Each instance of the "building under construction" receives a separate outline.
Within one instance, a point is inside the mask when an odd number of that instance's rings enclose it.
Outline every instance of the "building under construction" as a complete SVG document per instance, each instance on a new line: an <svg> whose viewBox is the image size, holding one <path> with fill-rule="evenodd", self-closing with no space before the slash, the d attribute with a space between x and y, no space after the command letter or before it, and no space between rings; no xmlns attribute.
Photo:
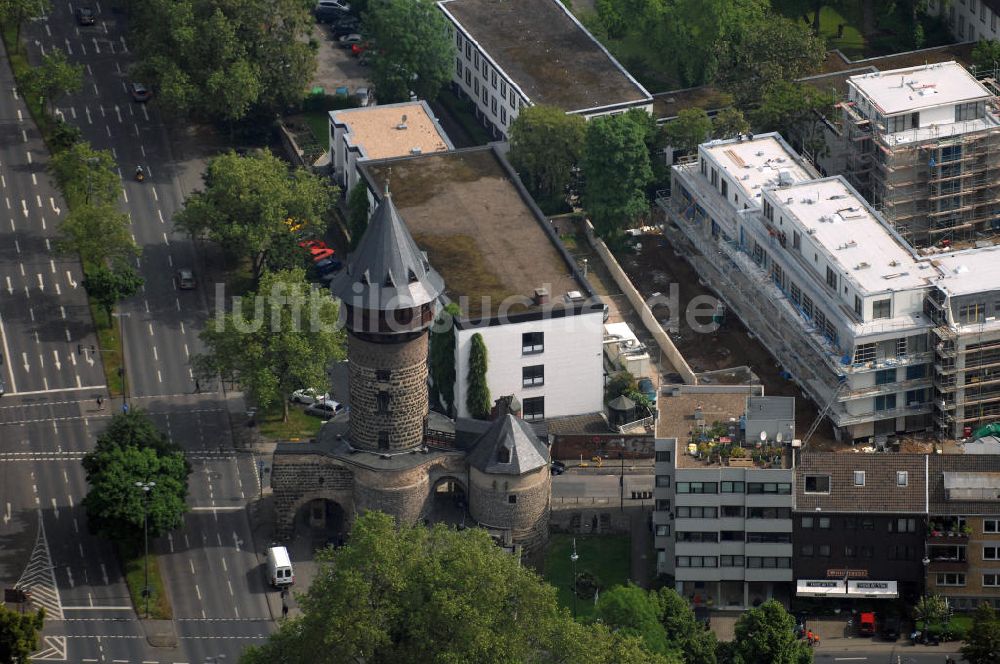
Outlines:
<svg viewBox="0 0 1000 664"><path fill-rule="evenodd" d="M870 200L899 234L914 246L964 246L1000 233L1000 123L996 82L992 79L979 81L957 62L948 62L859 75L848 78L848 100L841 104L846 148L847 179Z"/></svg>

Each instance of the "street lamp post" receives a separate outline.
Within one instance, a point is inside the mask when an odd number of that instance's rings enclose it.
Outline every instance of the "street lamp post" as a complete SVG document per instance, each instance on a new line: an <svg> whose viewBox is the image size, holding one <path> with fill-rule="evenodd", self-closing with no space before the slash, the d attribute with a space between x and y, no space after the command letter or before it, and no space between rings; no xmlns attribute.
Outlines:
<svg viewBox="0 0 1000 664"><path fill-rule="evenodd" d="M151 489L156 486L155 482L143 482L137 481L134 485L143 490L144 494L144 579L143 596L145 600L145 617L149 620L149 595L150 593L148 571L148 505Z"/></svg>
<svg viewBox="0 0 1000 664"><path fill-rule="evenodd" d="M623 513L624 509L624 452L620 450L619 455L621 464L620 479L620 508Z"/></svg>
<svg viewBox="0 0 1000 664"><path fill-rule="evenodd" d="M579 558L576 548L575 537L573 540L573 549L570 558L573 568L573 617L576 618L577 614L577 591L578 587L577 578L577 562Z"/></svg>
<svg viewBox="0 0 1000 664"><path fill-rule="evenodd" d="M116 312L111 315L118 319L119 335L121 346L121 365L118 370L122 380L122 411L128 413L127 392L126 350L124 331L122 319L131 315L127 312Z"/></svg>

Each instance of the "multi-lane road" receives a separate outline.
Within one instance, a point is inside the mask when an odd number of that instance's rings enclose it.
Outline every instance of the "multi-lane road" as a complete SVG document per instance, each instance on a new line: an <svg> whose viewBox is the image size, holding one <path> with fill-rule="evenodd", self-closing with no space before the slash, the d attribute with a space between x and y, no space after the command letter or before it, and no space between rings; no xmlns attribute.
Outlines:
<svg viewBox="0 0 1000 664"><path fill-rule="evenodd" d="M173 607L176 647L152 647L132 606L110 543L90 534L80 505L88 487L79 461L122 401L108 396L92 321L82 287L79 262L55 252L54 239L66 206L45 170L49 155L18 94L5 57L0 66L0 297L0 349L6 394L0 404L0 580L7 588L19 582L49 613L43 650L35 659L85 662L203 662L222 654L233 662L248 644L260 642L273 628L260 564L245 507L260 490L254 460L232 448L228 398L219 391L196 391L187 360L199 350L198 333L207 314L212 288L178 291L174 276L180 267L197 268L194 246L170 223L185 194L156 103L135 104L126 93L131 56L120 16L95 3L98 14L95 26L76 26L73 4L55 0L50 15L29 23L24 30L31 62L59 47L85 68L83 90L57 100L58 113L81 130L93 147L112 151L123 179L122 209L130 216L132 233L141 252L135 264L146 282L140 294L121 305L128 405L148 410L162 431L185 449L194 469L189 484L189 513L182 528L154 543ZM149 177L141 184L131 178L137 164L142 164Z"/></svg>

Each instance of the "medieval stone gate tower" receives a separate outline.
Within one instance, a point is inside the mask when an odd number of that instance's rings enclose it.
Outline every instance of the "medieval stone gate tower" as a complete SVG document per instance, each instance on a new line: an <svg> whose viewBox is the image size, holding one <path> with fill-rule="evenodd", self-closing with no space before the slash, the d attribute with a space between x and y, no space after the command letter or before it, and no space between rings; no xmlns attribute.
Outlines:
<svg viewBox="0 0 1000 664"><path fill-rule="evenodd" d="M322 514L325 505L335 504L348 528L355 514L368 510L381 510L406 523L435 517L441 487L460 487L463 523L483 525L504 542L537 551L546 541L551 485L548 448L514 410L505 406L487 429L477 423L475 435L462 441L456 423L441 415L429 413L428 376L428 340L437 300L444 290L444 282L418 248L386 190L358 246L331 284L331 293L341 299L348 340L349 407L322 426L315 442L279 444L275 454L271 481L276 507L276 536L291 536L297 512L309 505L311 514ZM310 517L312 523L325 521L325 517Z"/></svg>
<svg viewBox="0 0 1000 664"><path fill-rule="evenodd" d="M342 300L346 312L350 385L350 437L354 447L379 452L397 452L422 446L428 410L427 368L428 330L434 318L434 302L444 289L444 282L419 250L399 216L387 190L357 249L351 256L344 270L331 284L331 292Z"/></svg>

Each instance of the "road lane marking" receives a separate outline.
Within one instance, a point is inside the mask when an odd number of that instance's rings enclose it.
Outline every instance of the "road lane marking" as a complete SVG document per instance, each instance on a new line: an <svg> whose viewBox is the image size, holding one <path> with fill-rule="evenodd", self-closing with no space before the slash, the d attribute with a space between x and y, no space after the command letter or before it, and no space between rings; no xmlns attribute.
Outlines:
<svg viewBox="0 0 1000 664"><path fill-rule="evenodd" d="M226 561L225 557L221 557L222 566L224 571L228 572L227 564Z"/></svg>
<svg viewBox="0 0 1000 664"><path fill-rule="evenodd" d="M27 160L29 164L32 164L32 156L30 150L26 152L27 156Z"/></svg>
<svg viewBox="0 0 1000 664"><path fill-rule="evenodd" d="M92 39L94 48L96 53L100 55L100 51L98 43L96 39L96 37L95 37L93 38ZM96 84L95 87L96 89Z"/></svg>
<svg viewBox="0 0 1000 664"><path fill-rule="evenodd" d="M188 346L185 342L184 347L184 351L186 358L189 358L190 356Z"/></svg>
<svg viewBox="0 0 1000 664"><path fill-rule="evenodd" d="M106 124L106 131L108 135L109 139L112 135L112 133L110 129L109 125Z"/></svg>
<svg viewBox="0 0 1000 664"><path fill-rule="evenodd" d="M103 561L100 565L101 572L104 585L109 585L109 580L104 562Z"/></svg>
<svg viewBox="0 0 1000 664"><path fill-rule="evenodd" d="M175 302L177 311L181 311L181 306L178 298L175 298Z"/></svg>
<svg viewBox="0 0 1000 664"><path fill-rule="evenodd" d="M154 336L154 331L151 322L148 322L148 328L149 334L150 336Z"/></svg>
<svg viewBox="0 0 1000 664"><path fill-rule="evenodd" d="M51 208L57 215L61 214L61 208L57 206L56 205L52 196L49 199Z"/></svg>
<svg viewBox="0 0 1000 664"><path fill-rule="evenodd" d="M59 358L58 350L54 349L53 350L54 364L57 370L61 370L61 362Z"/></svg>
<svg viewBox="0 0 1000 664"><path fill-rule="evenodd" d="M161 372L158 368L157 373L158 382L162 383L163 381L161 373Z"/></svg>
<svg viewBox="0 0 1000 664"><path fill-rule="evenodd" d="M229 579L227 579L227 585L231 596L234 596L234 593L233 588Z"/></svg>
<svg viewBox="0 0 1000 664"><path fill-rule="evenodd" d="M196 593L199 601L203 600L202 599L202 594L201 596L199 585L195 584Z"/></svg>
<svg viewBox="0 0 1000 664"><path fill-rule="evenodd" d="M163 218L162 210L158 208L157 211L160 223L165 223L164 216Z"/></svg>
<svg viewBox="0 0 1000 664"><path fill-rule="evenodd" d="M142 108L143 113L146 121L150 120L147 109L145 105L143 105Z"/></svg>
<svg viewBox="0 0 1000 664"><path fill-rule="evenodd" d="M114 107L115 112L117 116L119 123L122 123L123 121L120 107L116 104Z"/></svg>
<svg viewBox="0 0 1000 664"><path fill-rule="evenodd" d="M89 106L85 105L85 113L88 123L89 124L93 124L93 121L90 112Z"/></svg>
<svg viewBox="0 0 1000 664"><path fill-rule="evenodd" d="M146 157L146 153L145 152L144 147L141 143L140 146L140 150L143 157L144 158Z"/></svg>
<svg viewBox="0 0 1000 664"><path fill-rule="evenodd" d="M154 358L154 361L158 361L158 356L157 347L153 345L152 349Z"/></svg>
<svg viewBox="0 0 1000 664"><path fill-rule="evenodd" d="M68 38L65 38L65 43L68 55L73 55L72 47Z"/></svg>
<svg viewBox="0 0 1000 664"><path fill-rule="evenodd" d="M25 128L21 130L21 131L23 139L23 142L27 143L28 139ZM37 184L37 182L34 183Z"/></svg>
<svg viewBox="0 0 1000 664"><path fill-rule="evenodd" d="M67 280L71 287L75 289L77 287L77 283L73 278L72 274L70 270L67 270L66 273Z"/></svg>
<svg viewBox="0 0 1000 664"><path fill-rule="evenodd" d="M192 559L189 559L189 563L191 571L192 574L196 574L195 569Z"/></svg>
<svg viewBox="0 0 1000 664"><path fill-rule="evenodd" d="M100 94L97 86L96 83L92 83L93 88L95 92L95 96L98 96L98 98Z"/></svg>

